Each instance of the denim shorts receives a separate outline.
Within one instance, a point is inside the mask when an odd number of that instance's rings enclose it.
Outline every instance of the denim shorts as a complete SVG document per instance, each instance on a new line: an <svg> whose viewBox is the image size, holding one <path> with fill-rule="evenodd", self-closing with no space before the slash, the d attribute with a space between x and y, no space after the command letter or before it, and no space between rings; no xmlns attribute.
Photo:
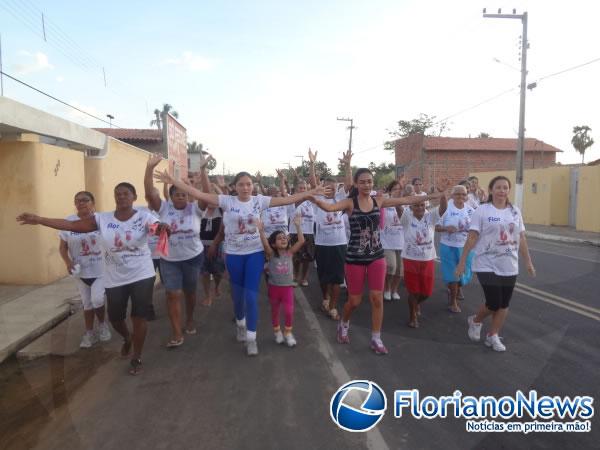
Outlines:
<svg viewBox="0 0 600 450"><path fill-rule="evenodd" d="M195 292L201 267L204 259L204 254L203 252L198 255L187 260L181 261L167 261L163 259L160 260L160 269L163 285L167 291L173 291L182 290L186 292Z"/></svg>

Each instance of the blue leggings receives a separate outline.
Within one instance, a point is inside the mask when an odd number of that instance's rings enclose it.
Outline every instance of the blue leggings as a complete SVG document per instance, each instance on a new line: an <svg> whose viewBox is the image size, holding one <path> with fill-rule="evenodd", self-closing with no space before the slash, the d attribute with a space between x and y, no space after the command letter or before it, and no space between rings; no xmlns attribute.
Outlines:
<svg viewBox="0 0 600 450"><path fill-rule="evenodd" d="M230 278L236 320L246 319L247 330L255 332L257 328L258 312L258 297L259 285L264 264L264 251L254 253L245 255L238 255L226 254L226 263Z"/></svg>

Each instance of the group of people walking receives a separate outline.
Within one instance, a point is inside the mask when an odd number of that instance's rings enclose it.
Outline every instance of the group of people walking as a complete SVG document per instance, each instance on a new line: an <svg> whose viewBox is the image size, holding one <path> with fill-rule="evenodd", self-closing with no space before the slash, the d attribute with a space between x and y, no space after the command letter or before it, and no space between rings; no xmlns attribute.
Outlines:
<svg viewBox="0 0 600 450"><path fill-rule="evenodd" d="M83 304L86 331L80 345L86 347L111 338L105 317L104 298L106 294L108 319L122 339L121 356L130 359L130 373L134 375L142 370L141 358L146 334L146 320L153 315L152 298L157 268L166 291L167 309L172 331L166 346L172 348L182 345L186 336L198 333L193 320L198 280L202 279L207 306L219 295L219 285L226 269L229 277L236 326L235 339L245 343L247 355L257 355L258 292L263 271L267 282L275 342L292 347L298 344L293 333L294 287L308 285L308 269L315 262L322 296L318 307L337 323L337 342L348 345L351 316L361 303L365 283L371 308L371 349L378 355L388 353L381 334L385 301L400 300L399 286L403 277L408 295L409 327L419 328L420 304L433 294L436 255L434 232L441 233L440 256L443 279L447 286L449 311L460 314L459 297L475 271L486 299L477 314L468 318L468 337L478 341L484 319L492 315L492 324L484 343L498 351L506 350L499 337L516 280L519 252L531 274L535 274L524 236L524 226L520 211L508 201L510 181L501 175L491 180L487 199L474 179L452 188L447 180L440 180L430 194L423 192L420 178L408 184L403 176L389 184L383 195L374 190L374 175L364 167L351 174L351 152L344 153L340 161L345 168L345 181L340 186L334 178L317 179L315 171L316 154L309 150L309 180L295 179L291 190L280 171L280 185L259 193L250 173L240 171L229 186L210 182L203 158L199 177L190 182L173 178L167 171L155 171L162 158L151 155L145 171L144 188L147 208L134 206L138 196L135 187L126 181L114 187L115 211L95 213L93 193L82 191L75 195L76 214L63 219L49 219L25 212L16 219L23 224L39 224L60 230L60 252L69 272L76 276ZM347 285L348 297L340 314L338 306L341 285ZM132 330L127 327L126 310L130 299ZM164 183L162 199L152 180ZM284 314L283 332L280 323L280 309ZM185 321L182 312L182 300L185 306Z"/></svg>

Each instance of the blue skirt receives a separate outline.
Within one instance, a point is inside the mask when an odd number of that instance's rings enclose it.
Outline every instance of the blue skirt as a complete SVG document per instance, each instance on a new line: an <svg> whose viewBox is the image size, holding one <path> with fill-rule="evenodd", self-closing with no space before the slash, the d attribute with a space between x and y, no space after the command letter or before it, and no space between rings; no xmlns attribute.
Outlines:
<svg viewBox="0 0 600 450"><path fill-rule="evenodd" d="M463 252L463 247L453 247L440 243L440 256L442 272L442 278L445 283L459 283L463 286L469 283L472 277L471 264L474 254L472 250L466 259L465 272L459 279L454 274L455 271Z"/></svg>

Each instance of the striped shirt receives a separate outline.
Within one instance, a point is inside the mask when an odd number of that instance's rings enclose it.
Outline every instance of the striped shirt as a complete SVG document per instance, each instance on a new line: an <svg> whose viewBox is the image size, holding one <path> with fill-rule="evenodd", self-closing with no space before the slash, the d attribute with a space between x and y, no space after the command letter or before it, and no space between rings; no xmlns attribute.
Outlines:
<svg viewBox="0 0 600 450"><path fill-rule="evenodd" d="M384 257L384 251L380 239L380 231L379 227L380 221L380 209L374 197L372 197L373 203L372 211L366 212L361 211L359 206L357 197L354 196L352 213L349 218L351 233L346 254L346 263L350 264L367 265L376 260Z"/></svg>

